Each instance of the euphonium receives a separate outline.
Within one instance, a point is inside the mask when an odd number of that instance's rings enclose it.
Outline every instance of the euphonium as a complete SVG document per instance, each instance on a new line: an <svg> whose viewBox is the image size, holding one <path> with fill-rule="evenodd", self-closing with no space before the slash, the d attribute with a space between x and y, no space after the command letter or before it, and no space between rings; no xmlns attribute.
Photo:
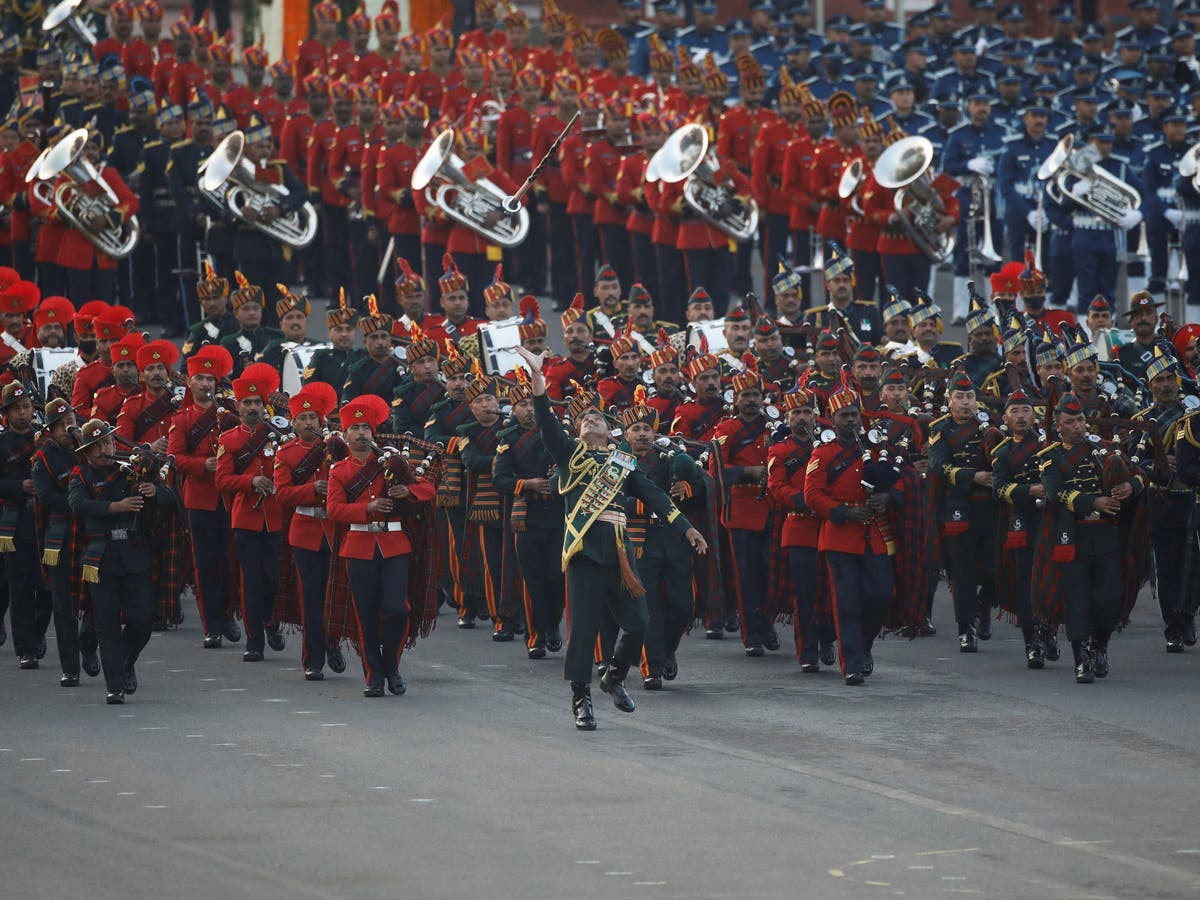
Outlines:
<svg viewBox="0 0 1200 900"><path fill-rule="evenodd" d="M1066 198L1114 225L1120 225L1127 212L1141 208L1141 196L1136 189L1099 166L1099 151L1089 145L1074 151L1074 135L1068 134L1060 140L1051 154L1042 164L1037 173L1040 180L1053 183L1047 185L1047 194L1059 204ZM1074 193L1067 180L1072 177L1087 184L1087 191L1081 195Z"/></svg>
<svg viewBox="0 0 1200 900"><path fill-rule="evenodd" d="M42 25L43 34L45 38L53 42L59 35L63 35L86 48L94 47L97 42L97 37L93 29L84 21L79 9L85 6L86 0L62 0L48 11Z"/></svg>
<svg viewBox="0 0 1200 900"><path fill-rule="evenodd" d="M863 210L857 192L864 178L864 170L862 158L855 158L843 168L838 187L838 194L840 199L845 200L849 199L851 208L856 215L863 216Z"/></svg>
<svg viewBox="0 0 1200 900"><path fill-rule="evenodd" d="M454 129L446 129L437 136L413 171L411 185L412 191L424 191L429 203L438 207L448 216L475 231L493 243L510 248L520 245L528 233L530 221L528 211L522 207L513 215L504 210L505 191L485 177L472 181L464 172L464 161L453 151L455 136Z"/></svg>
<svg viewBox="0 0 1200 900"><path fill-rule="evenodd" d="M939 263L946 262L953 254L955 243L954 234L942 234L937 229L938 220L944 213L944 203L934 188L929 173L934 154L931 142L924 137L910 136L899 140L884 150L875 165L873 172L875 179L881 186L895 191L894 208L903 226L915 244L933 261Z"/></svg>
<svg viewBox="0 0 1200 900"><path fill-rule="evenodd" d="M89 137L86 129L77 129L66 136L44 155L36 169L31 167L30 174L44 182L53 182L61 173L68 179L53 189L53 204L60 217L81 233L98 251L114 259L119 259L129 255L137 244L140 234L137 216L131 216L121 224L112 224L112 215L121 201L82 153ZM88 224L97 214L106 218L108 225L94 233Z"/></svg>
<svg viewBox="0 0 1200 900"><path fill-rule="evenodd" d="M316 236L318 220L315 208L308 201L297 211L280 216L272 222L250 221L245 215L247 208L261 212L267 205L278 205L278 201L289 196L287 189L280 185L259 183L255 178L253 168L244 159L245 135L240 131L234 131L223 139L199 168L200 176L199 189L219 206L223 205L231 215L287 245L297 249L307 247Z"/></svg>

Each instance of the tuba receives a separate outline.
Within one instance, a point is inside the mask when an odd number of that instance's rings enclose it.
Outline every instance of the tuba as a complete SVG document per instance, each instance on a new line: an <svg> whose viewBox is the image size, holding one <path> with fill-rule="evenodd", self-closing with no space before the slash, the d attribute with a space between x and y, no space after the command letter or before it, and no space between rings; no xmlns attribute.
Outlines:
<svg viewBox="0 0 1200 900"><path fill-rule="evenodd" d="M82 154L89 136L86 129L77 129L61 140L40 159L40 163L28 173L45 182L51 182L61 174L67 179L53 189L53 205L60 217L77 230L100 252L114 259L124 258L132 252L139 240L140 230L137 216L131 216L123 223L113 225L111 217L121 200ZM107 218L109 224L94 233L86 223L98 214Z"/></svg>
<svg viewBox="0 0 1200 900"><path fill-rule="evenodd" d="M97 42L95 31L82 18L81 8L86 9L86 0L62 0L48 11L42 25L43 36L54 42L61 35L65 41L72 41L85 48L94 47Z"/></svg>
<svg viewBox="0 0 1200 900"><path fill-rule="evenodd" d="M253 168L243 159L245 140L243 132L236 130L225 137L199 167L199 190L219 207L223 207L236 218L291 247L301 249L312 243L317 231L318 219L314 207L307 201L299 210L279 217L273 222L249 221L244 214L247 209L254 209L261 212L265 207L289 196L287 189L280 185L259 183L255 178Z"/></svg>
<svg viewBox="0 0 1200 900"><path fill-rule="evenodd" d="M1178 165L1178 176L1191 180L1193 188L1200 193L1200 143L1195 143L1182 157Z"/></svg>
<svg viewBox="0 0 1200 900"><path fill-rule="evenodd" d="M660 180L666 183L684 182L684 201L705 220L739 242L745 242L752 239L757 229L759 210L753 198L744 208L720 182L721 165L711 148L708 134L704 126L695 123L682 126L671 134L647 165L647 180Z"/></svg>
<svg viewBox="0 0 1200 900"><path fill-rule="evenodd" d="M51 206L53 202L53 183L42 179L41 172L41 165L54 146L51 144L42 150L29 167L24 180L29 187L30 194L37 198L44 206Z"/></svg>
<svg viewBox="0 0 1200 900"><path fill-rule="evenodd" d="M895 191L894 208L903 226L915 244L935 263L945 263L953 254L956 239L952 234L942 234L937 229L938 220L946 208L941 198L933 187L929 172L934 156L933 146L928 139L920 136L910 136L899 140L884 150L874 166L873 175L881 186Z"/></svg>
<svg viewBox="0 0 1200 900"><path fill-rule="evenodd" d="M838 185L838 196L843 200L850 199L850 206L853 212L860 217L864 214L857 192L864 178L864 166L861 158L856 158L844 167Z"/></svg>
<svg viewBox="0 0 1200 900"><path fill-rule="evenodd" d="M514 215L505 210L506 193L497 185L485 177L473 182L464 172L464 161L453 151L455 136L454 129L446 129L436 137L413 171L411 185L413 191L424 191L427 201L440 209L450 218L470 228L494 244L508 248L519 246L527 235L530 223L528 211L522 206ZM435 178L440 182L434 187Z"/></svg>
<svg viewBox="0 0 1200 900"><path fill-rule="evenodd" d="M1074 136L1068 133L1060 140L1051 154L1039 167L1038 178L1048 183L1045 189L1053 201L1062 204L1067 199L1114 225L1119 226L1126 213L1141 207L1141 196L1136 189L1099 166L1099 151L1089 145L1074 151ZM1079 196L1067 185L1070 177L1087 184L1087 191Z"/></svg>

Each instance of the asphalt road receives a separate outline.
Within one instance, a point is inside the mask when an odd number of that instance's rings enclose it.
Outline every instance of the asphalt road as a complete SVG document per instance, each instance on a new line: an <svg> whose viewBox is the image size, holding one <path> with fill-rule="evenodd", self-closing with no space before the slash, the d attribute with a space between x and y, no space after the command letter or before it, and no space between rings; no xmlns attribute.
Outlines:
<svg viewBox="0 0 1200 900"><path fill-rule="evenodd" d="M1200 839L1195 832L1192 792L1198 759L1193 692L1200 683L1200 651L1165 656L1148 594L1135 611L1135 624L1112 642L1112 676L1092 686L1076 686L1066 661L1028 672L1016 629L1002 623L975 657L957 653L944 588L934 612L943 629L935 638L879 643L876 672L864 688L846 688L835 672L804 676L787 650L758 661L744 658L739 643L689 636L680 652L681 677L658 695L633 687L638 712L620 714L597 689L598 732L576 733L558 660L528 661L520 644L493 644L484 630L460 632L449 615L403 659L407 695L365 700L357 664L319 684L302 681L298 635L261 665L240 662L240 647L204 652L194 608L180 630L154 635L138 667L141 686L123 707L106 707L100 678L73 689L58 688L53 648L39 672L21 672L6 647L0 673L0 828L5 898L86 896L512 898L770 898L974 895L989 897L1193 897L1200 893Z"/></svg>

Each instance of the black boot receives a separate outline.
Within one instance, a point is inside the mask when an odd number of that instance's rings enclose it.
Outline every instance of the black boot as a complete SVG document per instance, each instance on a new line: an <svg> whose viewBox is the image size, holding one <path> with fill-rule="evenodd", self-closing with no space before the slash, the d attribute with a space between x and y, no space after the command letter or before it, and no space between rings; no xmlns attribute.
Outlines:
<svg viewBox="0 0 1200 900"><path fill-rule="evenodd" d="M580 730L596 730L596 723L593 713L591 693L589 684L572 682L572 704L576 728Z"/></svg>
<svg viewBox="0 0 1200 900"><path fill-rule="evenodd" d="M610 694L613 698L614 705L618 710L629 713L636 709L636 705L623 683L629 669L628 665L619 664L614 661L610 664L600 680L600 685L603 692Z"/></svg>
<svg viewBox="0 0 1200 900"><path fill-rule="evenodd" d="M1037 628L1033 626L1022 626L1021 630L1024 640L1027 663L1027 667L1033 669L1040 669L1044 667L1044 651L1039 637Z"/></svg>
<svg viewBox="0 0 1200 900"><path fill-rule="evenodd" d="M974 653L978 652L978 645L974 623L968 623L964 624L960 623L959 628L960 653Z"/></svg>
<svg viewBox="0 0 1200 900"><path fill-rule="evenodd" d="M1076 682L1082 684L1089 684L1094 683L1095 679L1094 663L1088 646L1083 641L1072 641L1072 648L1075 661Z"/></svg>
<svg viewBox="0 0 1200 900"><path fill-rule="evenodd" d="M1093 638L1091 645L1091 652L1093 660L1093 666L1095 677L1102 679L1107 677L1110 671L1108 655L1108 639Z"/></svg>
<svg viewBox="0 0 1200 900"><path fill-rule="evenodd" d="M1057 628L1042 627L1041 631L1041 635L1045 659L1052 662L1059 660L1061 655L1057 638Z"/></svg>
<svg viewBox="0 0 1200 900"><path fill-rule="evenodd" d="M989 641L992 635L991 614L991 608L981 610L978 621L977 634L978 640L983 641Z"/></svg>

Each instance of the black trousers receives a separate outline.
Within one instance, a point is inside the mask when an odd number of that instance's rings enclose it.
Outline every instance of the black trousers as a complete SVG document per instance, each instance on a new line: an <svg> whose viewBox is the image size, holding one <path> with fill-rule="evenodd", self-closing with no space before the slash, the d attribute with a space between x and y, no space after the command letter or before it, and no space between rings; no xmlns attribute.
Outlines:
<svg viewBox="0 0 1200 900"><path fill-rule="evenodd" d="M712 299L715 317L724 316L728 304L732 288L733 257L725 246L712 249L691 249L682 251L687 282L687 291L689 295L698 287L704 287Z"/></svg>
<svg viewBox="0 0 1200 900"><path fill-rule="evenodd" d="M889 284L895 287L902 298L911 298L915 288L926 289L930 279L931 263L925 253L906 255L885 255L881 257L883 281L880 286L880 297L885 296L886 286Z"/></svg>
<svg viewBox="0 0 1200 900"><path fill-rule="evenodd" d="M98 583L89 585L93 603L96 631L107 691L123 691L125 673L133 667L140 653L150 639L154 609L154 600L148 572L129 574L111 572L102 564Z"/></svg>
<svg viewBox="0 0 1200 900"><path fill-rule="evenodd" d="M667 658L675 653L693 615L695 600L692 588L692 562L690 550L675 532L660 526L651 526L648 531L641 558L637 562L638 572L646 591L648 623L644 639L644 652L648 675L661 676Z"/></svg>
<svg viewBox="0 0 1200 900"><path fill-rule="evenodd" d="M991 610L995 605L995 580L996 516L990 505L972 505L968 531L957 535L948 535L945 539L948 557L946 561L959 633L965 633L966 627L977 618L991 615Z"/></svg>
<svg viewBox="0 0 1200 900"><path fill-rule="evenodd" d="M195 0L192 6L192 23L197 24L202 21L204 12L211 7L214 18L215 34L222 35L232 27L231 20L231 0Z"/></svg>
<svg viewBox="0 0 1200 900"><path fill-rule="evenodd" d="M137 321L158 322L157 302L159 297L158 286L158 240L147 240L143 238L138 244L129 258L129 291L131 299L131 305L137 316Z"/></svg>
<svg viewBox="0 0 1200 900"><path fill-rule="evenodd" d="M563 614L565 585L561 565L562 531L555 529L530 528L515 535L516 553L526 594L527 646L531 648L545 646L546 636L559 630Z"/></svg>
<svg viewBox="0 0 1200 900"><path fill-rule="evenodd" d="M468 573L470 581L475 581L482 591L473 601L474 609L479 610L485 607L493 623L495 631L511 630L514 625L514 610L501 607L504 601L502 591L503 536L501 523L488 523L468 522L466 527L474 532L472 538L483 548L483 556L479 559L473 559L472 563L481 567L481 571L477 573Z"/></svg>
<svg viewBox="0 0 1200 900"><path fill-rule="evenodd" d="M762 254L765 284L763 293L769 293L771 281L777 273L780 261L791 268L791 257L788 252L789 228L789 214L768 213L765 217L762 246Z"/></svg>
<svg viewBox="0 0 1200 900"><path fill-rule="evenodd" d="M1022 629L1035 625L1032 607L1031 586L1033 555L1033 546L1012 549L1005 557L1004 564L1015 568L1013 605L1016 609L1018 624ZM1030 536L1038 534L1036 529L1031 529Z"/></svg>
<svg viewBox="0 0 1200 900"><path fill-rule="evenodd" d="M600 262L610 264L617 272L623 291L627 293L629 287L633 282L632 250L629 233L623 224L597 224L596 229L600 246Z"/></svg>
<svg viewBox="0 0 1200 900"><path fill-rule="evenodd" d="M876 303L883 289L884 274L880 255L872 251L853 250L851 253L854 264L854 273L856 297ZM909 294L901 294L907 298Z"/></svg>
<svg viewBox="0 0 1200 900"><path fill-rule="evenodd" d="M33 653L36 646L45 636L53 613L50 593L43 588L38 548L30 528L28 536L22 536L20 529L15 539L16 551L6 555L11 632L14 652L18 657Z"/></svg>
<svg viewBox="0 0 1200 900"><path fill-rule="evenodd" d="M383 282L376 291L380 309L396 317L402 314L395 296L395 283L402 273L395 260L402 258L406 260L414 273L421 275L423 270L422 249L419 232L415 234L399 234L391 235L387 238L394 241L393 251L389 259ZM431 280L426 274L427 285L435 284L440 271ZM377 271L370 274L372 279L377 275Z"/></svg>
<svg viewBox="0 0 1200 900"><path fill-rule="evenodd" d="M322 208L324 215L324 249L323 264L330 297L336 300L339 288L345 287L347 293L348 304L357 308L361 298L353 294L348 226L349 222L347 208L323 204Z"/></svg>
<svg viewBox="0 0 1200 900"><path fill-rule="evenodd" d="M539 213L534 205L530 205L528 209L530 225L527 237L522 244L513 251L516 264L514 271L515 278L527 294L543 294L546 288L547 264L547 226L548 215Z"/></svg>
<svg viewBox="0 0 1200 900"><path fill-rule="evenodd" d="M352 264L352 296L357 299L371 293L379 293L376 279L379 263L379 254L382 248L370 244L368 239L369 223L364 219L348 220L348 230L350 253Z"/></svg>
<svg viewBox="0 0 1200 900"><path fill-rule="evenodd" d="M300 593L303 636L302 664L304 668L322 669L326 658L326 646L324 628L325 596L331 557L331 551L327 543L323 542L320 550L315 551L296 547L292 548Z"/></svg>
<svg viewBox="0 0 1200 900"><path fill-rule="evenodd" d="M732 289L734 294L741 298L753 288L751 274L752 263L755 253L755 236L749 240L738 243L733 254L734 260L734 269L732 277ZM760 224L759 235L765 226Z"/></svg>
<svg viewBox="0 0 1200 900"><path fill-rule="evenodd" d="M221 634L224 628L228 605L230 529L229 513L221 505L215 511L188 509L187 513L196 577L197 604L204 635Z"/></svg>
<svg viewBox="0 0 1200 900"><path fill-rule="evenodd" d="M688 299L688 286L682 253L673 246L655 242L654 247L658 275L659 295L655 296L656 308L660 317L667 321L682 323L686 321L686 311Z"/></svg>
<svg viewBox="0 0 1200 900"><path fill-rule="evenodd" d="M746 645L762 644L771 629L771 624L767 619L765 611L770 554L770 530L754 531L745 529L731 528L729 532L737 569L738 589L740 597L743 634Z"/></svg>
<svg viewBox="0 0 1200 900"><path fill-rule="evenodd" d="M63 673L78 675L80 671L80 653L97 650L97 637L92 623L85 624L79 620L71 595L69 562L62 562L58 565L48 567L53 605L53 616L58 653Z"/></svg>
<svg viewBox="0 0 1200 900"><path fill-rule="evenodd" d="M596 269L597 251L596 233L592 215L588 213L571 213L570 217L574 248L575 272L575 289L570 293L583 292L585 299L591 297ZM628 285L622 284L622 289L626 290Z"/></svg>
<svg viewBox="0 0 1200 900"><path fill-rule="evenodd" d="M99 299L110 305L114 302L116 283L116 269L102 269L93 262L91 269L73 268L65 268L67 292L68 298L76 298ZM86 299L78 302L87 302Z"/></svg>
<svg viewBox="0 0 1200 900"><path fill-rule="evenodd" d="M452 256L458 268L468 281L469 314L476 318L485 318L485 306L483 296L483 289L486 285L491 283L494 267L489 268L486 253L472 254L454 252Z"/></svg>
<svg viewBox="0 0 1200 900"><path fill-rule="evenodd" d="M243 621L246 635L246 650L262 651L265 643L264 623L270 621L279 585L279 557L282 532L252 531L248 529L233 528L233 534L241 576Z"/></svg>
<svg viewBox="0 0 1200 900"><path fill-rule="evenodd" d="M1093 637L1105 643L1116 627L1121 600L1121 541L1117 524L1109 520L1093 523L1081 523L1077 529L1074 560L1063 564L1062 581L1066 599L1065 625L1068 641L1084 641Z"/></svg>
<svg viewBox="0 0 1200 900"><path fill-rule="evenodd" d="M637 282L642 284L650 294L656 305L661 304L662 300L661 296L655 247L649 234L635 233L630 234L632 257L632 278ZM681 321L669 319L667 321Z"/></svg>
<svg viewBox="0 0 1200 900"><path fill-rule="evenodd" d="M638 664L648 623L648 615L645 596L631 597L622 589L619 568L615 565L602 565L577 556L569 563L567 573L567 599L569 618L569 634L564 657L564 679L574 683L591 683L594 650L603 614L607 609L621 630L613 646L612 660L619 666L630 667Z"/></svg>
<svg viewBox="0 0 1200 900"><path fill-rule="evenodd" d="M31 241L13 241L10 248L13 268L17 269L22 278L26 280L32 280L34 276L34 262ZM41 271L45 266L39 266L38 276L40 281L45 273ZM43 293L47 292L47 288L43 284Z"/></svg>
<svg viewBox="0 0 1200 900"><path fill-rule="evenodd" d="M439 588L451 597L461 616L474 615L478 610L468 605L468 599L462 586L461 562L465 537L465 512L462 508L438 507L437 512L439 539L446 555L447 562L439 577Z"/></svg>
<svg viewBox="0 0 1200 900"><path fill-rule="evenodd" d="M1150 534L1154 555L1154 563L1160 608L1166 633L1172 635L1187 628L1190 617L1180 612L1182 604L1180 594L1184 552L1190 535L1187 527L1190 509L1194 499L1191 493L1154 492L1150 496Z"/></svg>
<svg viewBox="0 0 1200 900"><path fill-rule="evenodd" d="M199 242L195 238L180 234L175 237L175 253L173 259L165 246L159 260L159 271L160 279L166 276L170 279L159 283L164 285L164 290L159 299L161 320L166 327L184 332L199 314L196 290L196 277L183 274L184 270L193 270L196 265ZM216 270L221 277L233 280L233 272L217 265ZM165 289L165 285L174 285L176 290L169 292Z"/></svg>
<svg viewBox="0 0 1200 900"><path fill-rule="evenodd" d="M366 684L371 687L382 686L385 676L397 671L408 620L407 585L409 555L405 554L387 558L377 549L373 560L346 559L352 595L360 626L362 662Z"/></svg>
<svg viewBox="0 0 1200 900"><path fill-rule="evenodd" d="M818 622L813 618L818 582L818 560L816 548L792 546L786 548L790 570L794 587L793 612L797 657L801 664L817 664L820 646L834 642L836 633L832 624Z"/></svg>
<svg viewBox="0 0 1200 900"><path fill-rule="evenodd" d="M438 280L444 272L443 259L446 252L445 244L427 243L422 242L423 274L432 297ZM435 301L433 311L437 311L438 307ZM336 297L336 288L331 295Z"/></svg>
<svg viewBox="0 0 1200 900"><path fill-rule="evenodd" d="M826 551L835 603L835 621L840 650L843 674L862 674L866 656L871 652L874 640L883 626L894 580L893 560L889 556L872 553L869 549L861 555L835 551Z"/></svg>
<svg viewBox="0 0 1200 900"><path fill-rule="evenodd" d="M572 300L577 288L577 274L575 246L571 220L566 211L566 203L551 203L549 212L550 277L552 293L555 304L561 308L566 308Z"/></svg>

